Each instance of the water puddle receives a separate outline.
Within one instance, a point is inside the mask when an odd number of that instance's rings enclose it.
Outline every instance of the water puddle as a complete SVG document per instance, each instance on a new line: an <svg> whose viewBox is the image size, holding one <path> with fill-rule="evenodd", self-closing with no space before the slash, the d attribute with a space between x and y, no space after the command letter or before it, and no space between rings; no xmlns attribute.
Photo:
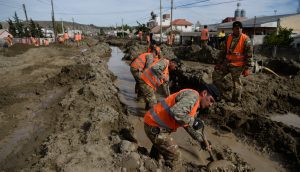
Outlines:
<svg viewBox="0 0 300 172"><path fill-rule="evenodd" d="M297 115L292 113L288 113L283 115L282 114L274 115L270 117L270 119L277 122L281 122L289 126L294 126L292 127L300 128L300 116Z"/></svg>
<svg viewBox="0 0 300 172"><path fill-rule="evenodd" d="M150 150L152 144L145 134L144 131L143 116L145 112L144 110L144 103L137 103L135 98L136 96L134 92L135 81L131 74L130 70L129 65L122 61L122 58L124 55L118 47L112 47L112 55L108 63L109 70L113 72L117 77L115 83L119 90L119 94L120 100L128 106L130 112L132 112L132 115L129 115L129 119L134 126L135 130L135 137L140 145ZM208 138L210 139L214 146L218 147L223 146L228 146L243 159L256 169L255 171L283 171L279 164L271 160L267 157L262 155L253 148L238 141L238 139L232 134L224 136L219 136L213 133L217 132L208 126L207 131ZM210 162L208 161L209 155L206 151L201 151L198 145L191 143L191 138L184 129L180 128L174 133L172 135L179 146L181 150L182 155L182 159L187 162L191 162L197 165L205 165Z"/></svg>

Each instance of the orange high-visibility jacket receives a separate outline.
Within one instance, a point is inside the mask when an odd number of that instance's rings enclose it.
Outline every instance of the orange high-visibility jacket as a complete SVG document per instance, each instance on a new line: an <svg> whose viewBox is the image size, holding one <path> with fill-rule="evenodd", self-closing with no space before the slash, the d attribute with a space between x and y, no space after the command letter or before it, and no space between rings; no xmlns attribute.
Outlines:
<svg viewBox="0 0 300 172"><path fill-rule="evenodd" d="M63 43L64 41L65 40L61 37L58 38L59 43Z"/></svg>
<svg viewBox="0 0 300 172"><path fill-rule="evenodd" d="M233 36L231 35L230 34L227 40L227 53L226 57L228 61L229 59L230 64L234 66L243 66L245 64L244 47L244 43L248 37L248 36L242 33L240 36L239 40L235 48L234 48L233 52L230 52L230 47L232 42Z"/></svg>
<svg viewBox="0 0 300 172"><path fill-rule="evenodd" d="M32 44L36 44L36 39L34 37L30 37L31 41Z"/></svg>
<svg viewBox="0 0 300 172"><path fill-rule="evenodd" d="M156 91L158 87L164 83L165 81L169 79L169 72L168 70L169 60L165 59L161 59L152 63L150 67L144 70L144 71L141 75L141 79L148 85ZM163 72L163 79L159 79L155 72L154 73L153 66L155 65L162 60L165 60L167 64L166 67Z"/></svg>
<svg viewBox="0 0 300 172"><path fill-rule="evenodd" d="M48 40L44 40L44 45L47 46L49 45L49 41Z"/></svg>
<svg viewBox="0 0 300 172"><path fill-rule="evenodd" d="M80 34L78 36L80 41L81 39L82 41L82 35Z"/></svg>
<svg viewBox="0 0 300 172"><path fill-rule="evenodd" d="M75 41L79 41L79 34L76 34L75 37Z"/></svg>
<svg viewBox="0 0 300 172"><path fill-rule="evenodd" d="M194 118L195 118L196 113L200 103L200 99L199 94L198 92L192 89L185 89L173 94L166 98L162 101L157 104L144 115L144 122L149 125L152 126L167 129L172 131L176 131L177 128L182 126L175 121L174 115L170 110L170 108L176 104L175 100L177 95L181 92L188 90L192 90L194 92L198 95L198 99L195 104L191 111L188 115ZM188 126L188 124L184 124L182 127Z"/></svg>
<svg viewBox="0 0 300 172"><path fill-rule="evenodd" d="M143 70L145 66L146 62L146 56L151 54L153 53L144 53L140 55L132 61L130 65L132 68L139 69Z"/></svg>
<svg viewBox="0 0 300 172"><path fill-rule="evenodd" d="M69 39L69 37L68 33L64 33L63 37L64 37L65 40Z"/></svg>
<svg viewBox="0 0 300 172"><path fill-rule="evenodd" d="M203 29L201 32L201 40L208 40L208 29L206 28L207 29Z"/></svg>

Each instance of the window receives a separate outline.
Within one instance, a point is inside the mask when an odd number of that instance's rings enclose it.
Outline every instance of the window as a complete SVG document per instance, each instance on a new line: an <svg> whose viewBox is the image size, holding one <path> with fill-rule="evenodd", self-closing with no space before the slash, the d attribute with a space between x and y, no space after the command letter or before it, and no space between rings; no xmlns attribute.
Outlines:
<svg viewBox="0 0 300 172"><path fill-rule="evenodd" d="M187 28L187 25L185 25L185 28Z"/></svg>

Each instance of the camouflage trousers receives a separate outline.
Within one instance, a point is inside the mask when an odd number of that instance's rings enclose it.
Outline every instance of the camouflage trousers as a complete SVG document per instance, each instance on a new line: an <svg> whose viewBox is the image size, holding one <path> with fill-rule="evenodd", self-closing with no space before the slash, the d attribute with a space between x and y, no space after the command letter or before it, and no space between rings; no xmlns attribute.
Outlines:
<svg viewBox="0 0 300 172"><path fill-rule="evenodd" d="M241 100L242 89L242 85L240 77L242 73L245 68L244 66L240 67L230 66L227 64L222 64L222 65L214 70L212 76L213 82L218 88L222 90L222 85L224 77L230 73L232 78L233 86L232 98L232 102L237 102Z"/></svg>
<svg viewBox="0 0 300 172"><path fill-rule="evenodd" d="M152 127L145 123L144 125L144 129L146 134L150 140L153 144L151 151L152 153L154 148L156 151L157 149L158 154L162 155L165 161L165 165L171 168L173 172L174 171L180 171L181 167L180 158L181 156L179 148L172 137L170 132L161 132L157 134L153 132L153 127ZM151 152L150 155L151 157Z"/></svg>
<svg viewBox="0 0 300 172"><path fill-rule="evenodd" d="M142 80L141 79L140 86L141 90L141 94L144 98L146 105L145 109L148 110L154 106L157 102L156 96L155 94L155 90L147 84Z"/></svg>
<svg viewBox="0 0 300 172"><path fill-rule="evenodd" d="M135 86L135 92L137 95L137 99L139 102L142 98L141 88L140 83L142 82L140 78L140 72L136 69L131 67L130 70L134 78L136 83Z"/></svg>

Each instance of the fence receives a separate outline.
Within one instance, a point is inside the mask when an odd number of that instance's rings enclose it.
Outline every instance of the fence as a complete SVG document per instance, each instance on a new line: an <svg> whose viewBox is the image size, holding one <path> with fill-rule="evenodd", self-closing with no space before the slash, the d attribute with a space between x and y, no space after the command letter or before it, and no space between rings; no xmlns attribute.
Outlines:
<svg viewBox="0 0 300 172"><path fill-rule="evenodd" d="M29 38L13 38L13 42L16 43L28 44L32 44L31 39ZM39 45L43 45L45 39L46 39L50 42L48 43L52 43L54 42L54 38L36 38L37 42L38 40Z"/></svg>

